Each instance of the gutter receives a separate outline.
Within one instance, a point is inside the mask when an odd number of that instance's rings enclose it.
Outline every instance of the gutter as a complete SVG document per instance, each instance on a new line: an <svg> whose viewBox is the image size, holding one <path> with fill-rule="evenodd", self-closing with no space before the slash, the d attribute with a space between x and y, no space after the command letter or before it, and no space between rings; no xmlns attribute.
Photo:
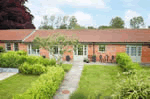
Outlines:
<svg viewBox="0 0 150 99"><path fill-rule="evenodd" d="M23 42L32 35L37 31L35 30L33 30L29 35L25 37L22 41Z"/></svg>

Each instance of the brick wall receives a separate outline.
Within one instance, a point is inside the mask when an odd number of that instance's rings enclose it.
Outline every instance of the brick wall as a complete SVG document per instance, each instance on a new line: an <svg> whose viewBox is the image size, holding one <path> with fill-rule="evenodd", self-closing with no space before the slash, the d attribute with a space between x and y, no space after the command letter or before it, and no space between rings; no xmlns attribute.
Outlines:
<svg viewBox="0 0 150 99"><path fill-rule="evenodd" d="M150 48L148 46L144 45L143 47L142 45L142 53L141 62L144 63L150 63Z"/></svg>
<svg viewBox="0 0 150 99"><path fill-rule="evenodd" d="M40 55L42 56L46 56L46 58L49 58L49 51L48 51L44 49L40 49Z"/></svg>
<svg viewBox="0 0 150 99"><path fill-rule="evenodd" d="M104 57L107 55L108 55L110 60L112 56L113 54L116 58L116 54L120 52L126 52L126 45L106 45L105 48L105 52L100 52L99 49L99 45L94 45L95 49L96 59L96 61L99 61L99 56L102 55L104 59ZM90 60L91 61L92 60L93 50L93 45L89 45L88 48L88 57Z"/></svg>
<svg viewBox="0 0 150 99"><path fill-rule="evenodd" d="M27 53L27 44L22 43L18 43L19 49L20 50L26 51Z"/></svg>
<svg viewBox="0 0 150 99"><path fill-rule="evenodd" d="M1 45L5 50L5 43L0 43L0 47Z"/></svg>
<svg viewBox="0 0 150 99"><path fill-rule="evenodd" d="M66 60L66 56L69 55L72 61L73 59L73 46L68 46L67 49L68 50L64 52L63 58L64 62ZM70 50L71 50L71 52L67 52ZM65 47L64 49L66 49Z"/></svg>

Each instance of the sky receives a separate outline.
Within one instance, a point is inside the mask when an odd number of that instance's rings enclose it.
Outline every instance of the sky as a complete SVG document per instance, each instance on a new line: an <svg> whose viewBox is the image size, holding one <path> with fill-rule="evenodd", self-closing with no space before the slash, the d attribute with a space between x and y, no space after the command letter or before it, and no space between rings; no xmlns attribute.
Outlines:
<svg viewBox="0 0 150 99"><path fill-rule="evenodd" d="M68 15L69 16L74 16L76 17L78 21L77 23L81 25L86 27L89 26L93 26L97 28L98 27L102 25L109 25L111 19L117 16L121 17L124 20L126 29L127 28L130 28L130 19L137 16L141 16L144 18L145 26L144 28L147 28L150 24L150 8L149 3L150 5L150 0L28 0L25 5L31 10L31 15L32 13L34 17L33 24L36 26L37 30L40 25L44 15L51 16L51 15L62 16Z"/></svg>

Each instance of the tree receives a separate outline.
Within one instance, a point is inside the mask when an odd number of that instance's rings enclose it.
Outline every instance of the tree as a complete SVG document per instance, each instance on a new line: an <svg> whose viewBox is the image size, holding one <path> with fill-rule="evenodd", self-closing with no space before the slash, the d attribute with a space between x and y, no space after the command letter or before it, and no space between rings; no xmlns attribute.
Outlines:
<svg viewBox="0 0 150 99"><path fill-rule="evenodd" d="M1 0L0 3L0 29L35 29L35 27L32 23L33 17L34 19L33 15L30 14L30 10L23 4L29 0L17 0L19 1L13 0Z"/></svg>
<svg viewBox="0 0 150 99"><path fill-rule="evenodd" d="M33 42L34 46L34 48L40 48L48 50L52 55L54 58L55 56L54 51L55 46L59 45L61 47L60 54L58 58L57 63L61 64L62 63L61 60L65 52L69 52L73 51L69 49L69 46L79 45L80 47L80 44L77 38L78 37L72 36L67 36L59 33L55 33L50 36L44 38L38 37L35 38ZM76 50L75 48L72 49Z"/></svg>
<svg viewBox="0 0 150 99"><path fill-rule="evenodd" d="M110 23L110 26L112 26L112 28L124 28L124 21L119 17L115 17L114 19L113 17Z"/></svg>
<svg viewBox="0 0 150 99"><path fill-rule="evenodd" d="M62 17L60 16L58 16L56 21L55 24L57 29L59 29L62 23Z"/></svg>
<svg viewBox="0 0 150 99"><path fill-rule="evenodd" d="M139 17L134 17L130 20L130 24L131 28L135 29L139 29L141 27L139 26L144 26L144 20L142 16L137 16Z"/></svg>
<svg viewBox="0 0 150 99"><path fill-rule="evenodd" d="M70 22L69 27L69 29L74 29L74 28L77 23L77 19L74 17L76 16L72 16L69 21Z"/></svg>
<svg viewBox="0 0 150 99"><path fill-rule="evenodd" d="M50 18L52 28L53 26L54 28L54 23L55 17L53 14Z"/></svg>
<svg viewBox="0 0 150 99"><path fill-rule="evenodd" d="M59 29L67 29L67 24L62 24Z"/></svg>
<svg viewBox="0 0 150 99"><path fill-rule="evenodd" d="M80 24L75 24L74 29L87 29L83 26L78 25Z"/></svg>
<svg viewBox="0 0 150 99"><path fill-rule="evenodd" d="M88 26L88 29L96 29L92 26Z"/></svg>
<svg viewBox="0 0 150 99"><path fill-rule="evenodd" d="M48 16L43 16L43 22L42 20L40 27L39 25L39 29L48 29L46 30L50 29L53 29L53 26L51 25L49 25L49 20Z"/></svg>
<svg viewBox="0 0 150 99"><path fill-rule="evenodd" d="M112 29L112 26L99 26L98 29Z"/></svg>

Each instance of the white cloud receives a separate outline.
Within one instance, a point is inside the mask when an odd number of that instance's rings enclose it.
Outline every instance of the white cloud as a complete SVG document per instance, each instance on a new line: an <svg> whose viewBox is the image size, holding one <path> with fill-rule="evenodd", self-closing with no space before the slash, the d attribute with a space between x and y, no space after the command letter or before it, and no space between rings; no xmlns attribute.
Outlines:
<svg viewBox="0 0 150 99"><path fill-rule="evenodd" d="M135 11L129 10L125 12L125 24L128 29L130 26L130 19L132 19L134 17L140 16L140 14Z"/></svg>
<svg viewBox="0 0 150 99"><path fill-rule="evenodd" d="M54 6L69 5L74 6L77 7L75 6L82 7L91 7L103 9L101 8L107 8L105 2L102 0L38 0L38 2L40 2L42 6L48 5L49 6Z"/></svg>
<svg viewBox="0 0 150 99"><path fill-rule="evenodd" d="M145 20L146 27L147 29L149 25L150 27L150 15L149 13L148 18L149 19Z"/></svg>
<svg viewBox="0 0 150 99"><path fill-rule="evenodd" d="M78 11L72 14L72 15L76 17L78 21L77 23L83 26L91 26L96 25L93 23L95 23L91 15L86 13L80 12L82 11Z"/></svg>

